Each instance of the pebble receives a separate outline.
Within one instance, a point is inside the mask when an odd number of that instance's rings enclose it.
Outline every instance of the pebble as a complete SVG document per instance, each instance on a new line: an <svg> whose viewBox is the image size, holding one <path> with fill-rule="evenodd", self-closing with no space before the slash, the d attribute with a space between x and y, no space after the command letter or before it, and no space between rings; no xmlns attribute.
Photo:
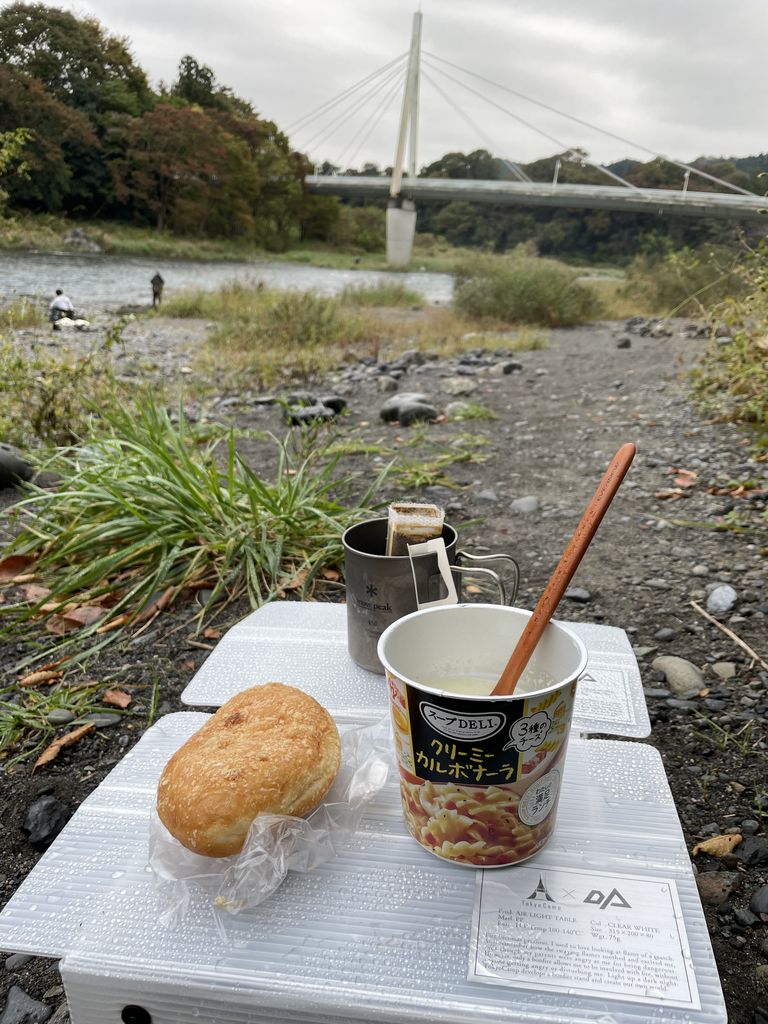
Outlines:
<svg viewBox="0 0 768 1024"><path fill-rule="evenodd" d="M754 835L746 837L735 852L738 858L749 867L763 866L768 864L768 838Z"/></svg>
<svg viewBox="0 0 768 1024"><path fill-rule="evenodd" d="M691 570L692 575L701 577L709 575L709 568L704 564L700 563L693 566Z"/></svg>
<svg viewBox="0 0 768 1024"><path fill-rule="evenodd" d="M689 661L675 656L663 655L654 659L652 663L653 669L664 673L667 684L674 694L683 698L695 695L703 688L703 676L699 669Z"/></svg>
<svg viewBox="0 0 768 1024"><path fill-rule="evenodd" d="M676 634L674 630L668 627L663 627L656 631L653 638L660 641L668 641L674 638Z"/></svg>
<svg viewBox="0 0 768 1024"><path fill-rule="evenodd" d="M75 717L74 713L64 708L55 709L48 713L45 720L50 724L56 726L66 725L72 722Z"/></svg>
<svg viewBox="0 0 768 1024"><path fill-rule="evenodd" d="M33 955L22 953L14 953L6 959L4 964L5 970L10 973L19 970L33 960Z"/></svg>
<svg viewBox="0 0 768 1024"><path fill-rule="evenodd" d="M540 507L540 502L538 498L534 496L525 496L511 501L511 510L516 513L525 514L532 513L538 511Z"/></svg>
<svg viewBox="0 0 768 1024"><path fill-rule="evenodd" d="M476 382L465 377L452 377L443 381L441 385L441 390L447 394L454 396L474 394L478 387Z"/></svg>
<svg viewBox="0 0 768 1024"><path fill-rule="evenodd" d="M727 584L723 584L715 587L709 594L707 598L706 605L707 610L713 615L721 615L725 614L731 610L735 604L738 598L736 590L731 586Z"/></svg>
<svg viewBox="0 0 768 1024"><path fill-rule="evenodd" d="M430 401L429 397L425 394L420 392L401 392L385 401L380 410L380 416L383 421L387 422L399 420L401 407L408 405L429 405Z"/></svg>
<svg viewBox="0 0 768 1024"><path fill-rule="evenodd" d="M0 489L10 487L24 481L31 479L33 472L32 466L23 459L18 451L9 444L0 442Z"/></svg>
<svg viewBox="0 0 768 1024"><path fill-rule="evenodd" d="M734 920L743 927L750 928L760 924L760 919L751 911L747 909L742 909L738 910L735 910L733 914Z"/></svg>
<svg viewBox="0 0 768 1024"><path fill-rule="evenodd" d="M0 1020L0 1024L41 1024L49 1019L53 1012L53 1008L30 998L22 989L14 985L8 992L6 1005Z"/></svg>
<svg viewBox="0 0 768 1024"><path fill-rule="evenodd" d="M617 349L627 349L631 348L631 337L626 336L619 339L616 345Z"/></svg>
<svg viewBox="0 0 768 1024"><path fill-rule="evenodd" d="M42 999L49 1001L64 995L64 986L59 984L50 988L43 994Z"/></svg>
<svg viewBox="0 0 768 1024"><path fill-rule="evenodd" d="M476 501L488 502L497 502L500 500L498 494L492 489L480 490L475 496Z"/></svg>
<svg viewBox="0 0 768 1024"><path fill-rule="evenodd" d="M434 422L438 417L438 411L434 406L423 403L406 403L400 407L398 419L402 427L408 427L421 422Z"/></svg>
<svg viewBox="0 0 768 1024"><path fill-rule="evenodd" d="M334 419L336 415L335 411L323 405L318 404L307 406L296 406L290 407L285 410L285 418L287 423L292 426L299 426L316 422L328 421Z"/></svg>
<svg viewBox="0 0 768 1024"><path fill-rule="evenodd" d="M57 1008L54 1014L50 1019L49 1024L71 1024L71 1020L68 1005L65 999Z"/></svg>
<svg viewBox="0 0 768 1024"><path fill-rule="evenodd" d="M67 806L55 797L51 795L44 795L35 800L28 808L23 822L22 829L27 835L28 841L36 848L45 849L60 832L70 817L71 812Z"/></svg>
<svg viewBox="0 0 768 1024"><path fill-rule="evenodd" d="M661 591L666 591L670 589L670 585L666 580L659 578L650 578L645 581L645 585L653 589Z"/></svg>
<svg viewBox="0 0 768 1024"><path fill-rule="evenodd" d="M583 604L588 603L592 598L591 592L585 588L575 587L569 587L565 592L564 597L569 600Z"/></svg>
<svg viewBox="0 0 768 1024"><path fill-rule="evenodd" d="M347 401L341 396L334 393L326 393L318 396L316 403L330 409L337 414L343 412L347 407Z"/></svg>
<svg viewBox="0 0 768 1024"><path fill-rule="evenodd" d="M399 386L398 380L394 377L389 375L385 375L378 378L377 385L379 391L383 393L395 392L398 390Z"/></svg>
<svg viewBox="0 0 768 1024"><path fill-rule="evenodd" d="M702 902L711 906L719 906L742 884L742 877L738 872L718 871L716 872L703 872L696 875L696 880Z"/></svg>
<svg viewBox="0 0 768 1024"><path fill-rule="evenodd" d="M105 728L122 723L122 718L120 715L107 713L95 713L85 716L83 719L84 722L93 722L97 728Z"/></svg>
<svg viewBox="0 0 768 1024"><path fill-rule="evenodd" d="M753 893L749 905L749 909L754 913L758 915L768 915L768 884L762 886Z"/></svg>
<svg viewBox="0 0 768 1024"><path fill-rule="evenodd" d="M759 832L760 828L759 822L753 819L746 819L741 822L741 830L744 836L754 836Z"/></svg>
<svg viewBox="0 0 768 1024"><path fill-rule="evenodd" d="M736 674L736 664L732 662L716 662L711 667L713 672L722 680L728 680L734 678Z"/></svg>

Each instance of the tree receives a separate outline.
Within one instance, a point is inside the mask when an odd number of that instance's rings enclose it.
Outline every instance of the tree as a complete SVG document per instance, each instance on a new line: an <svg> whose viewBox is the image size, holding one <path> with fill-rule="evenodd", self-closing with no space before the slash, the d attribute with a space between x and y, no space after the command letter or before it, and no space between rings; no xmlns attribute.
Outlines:
<svg viewBox="0 0 768 1024"><path fill-rule="evenodd" d="M480 149L467 154L459 152L451 152L421 170L419 177L437 177L463 179L488 180L498 180L501 175L500 162L486 150Z"/></svg>
<svg viewBox="0 0 768 1024"><path fill-rule="evenodd" d="M10 186L10 201L13 206L48 212L60 210L84 182L74 183L72 165L83 164L89 152L99 153L99 144L88 118L49 95L40 82L9 67L0 67L0 133L20 129L26 132L25 153L26 175L15 177Z"/></svg>
<svg viewBox="0 0 768 1024"><path fill-rule="evenodd" d="M28 167L23 158L25 147L29 138L29 132L23 128L16 128L14 131L0 132L0 213L4 209L9 193L6 187L16 179L21 179L25 177L28 171Z"/></svg>
<svg viewBox="0 0 768 1024"><path fill-rule="evenodd" d="M177 79L171 87L170 96L182 99L187 103L209 109L226 111L243 116L257 118L250 103L236 96L230 88L223 86L217 82L214 71L208 66L200 63L190 55L186 55L180 60Z"/></svg>
<svg viewBox="0 0 768 1024"><path fill-rule="evenodd" d="M7 64L39 80L49 94L61 102L84 112L91 118L112 110L138 116L152 105L152 97L144 71L134 62L126 40L108 34L95 18L78 18L69 12L40 3L27 4L15 2L0 10L0 64Z"/></svg>

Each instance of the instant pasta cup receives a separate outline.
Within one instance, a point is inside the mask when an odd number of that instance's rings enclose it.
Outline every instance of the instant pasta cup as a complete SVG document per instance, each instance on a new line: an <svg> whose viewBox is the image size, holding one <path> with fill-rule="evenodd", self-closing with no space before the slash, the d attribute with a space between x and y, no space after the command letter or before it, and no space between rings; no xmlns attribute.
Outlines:
<svg viewBox="0 0 768 1024"><path fill-rule="evenodd" d="M489 696L530 616L530 612L498 605L462 604L415 612L390 625L379 639L378 656L386 671L405 822L411 835L432 854L459 864L477 867L501 867L525 861L544 846L553 832L578 677L586 670L587 651L573 631L558 623L549 623L513 696Z"/></svg>

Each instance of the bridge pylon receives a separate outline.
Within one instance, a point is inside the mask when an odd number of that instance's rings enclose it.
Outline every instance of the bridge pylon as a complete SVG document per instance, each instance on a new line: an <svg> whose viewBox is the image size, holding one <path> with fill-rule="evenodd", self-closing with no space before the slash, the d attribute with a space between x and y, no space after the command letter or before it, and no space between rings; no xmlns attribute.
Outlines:
<svg viewBox="0 0 768 1024"><path fill-rule="evenodd" d="M393 267L406 267L411 261L416 222L416 209L413 201L402 195L402 183L405 160L406 144L408 140L408 172L411 177L416 177L420 53L421 43L422 15L420 11L414 13L408 67L405 84L395 159L390 187L390 195L386 215L386 251L388 264Z"/></svg>

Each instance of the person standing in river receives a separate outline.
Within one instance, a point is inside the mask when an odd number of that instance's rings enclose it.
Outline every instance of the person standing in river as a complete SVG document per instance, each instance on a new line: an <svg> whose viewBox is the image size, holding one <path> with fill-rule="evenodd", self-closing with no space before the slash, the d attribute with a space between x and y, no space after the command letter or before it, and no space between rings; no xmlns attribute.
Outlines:
<svg viewBox="0 0 768 1024"><path fill-rule="evenodd" d="M63 293L62 289L56 289L55 296L49 305L49 320L52 325L53 330L59 330L57 323L61 318L68 317L74 320L74 309L72 301Z"/></svg>
<svg viewBox="0 0 768 1024"><path fill-rule="evenodd" d="M159 272L156 272L151 280L152 290L152 303L153 309L157 307L161 304L163 287L165 282Z"/></svg>

